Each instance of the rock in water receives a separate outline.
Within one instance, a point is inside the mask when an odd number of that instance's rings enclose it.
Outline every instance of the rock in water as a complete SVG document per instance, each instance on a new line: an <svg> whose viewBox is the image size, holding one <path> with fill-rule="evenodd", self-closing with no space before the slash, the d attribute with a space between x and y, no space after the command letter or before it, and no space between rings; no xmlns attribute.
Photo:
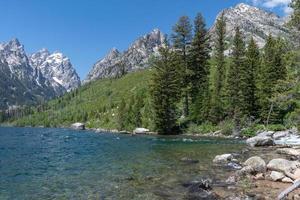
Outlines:
<svg viewBox="0 0 300 200"><path fill-rule="evenodd" d="M267 136L254 136L256 137L249 138L246 142L249 146L253 147L268 146L274 146L275 144L274 140L271 137Z"/></svg>
<svg viewBox="0 0 300 200"><path fill-rule="evenodd" d="M224 164L229 162L233 159L233 155L231 154L225 154L221 155L217 155L214 159L213 162L215 163Z"/></svg>
<svg viewBox="0 0 300 200"><path fill-rule="evenodd" d="M188 188L187 199L191 199L208 200L216 200L218 199L217 195L212 192L212 188L211 185L212 181L208 179L202 179L204 180L196 181L192 182L183 184L184 187Z"/></svg>
<svg viewBox="0 0 300 200"><path fill-rule="evenodd" d="M75 123L71 125L71 128L77 130L85 130L85 124L81 123Z"/></svg>

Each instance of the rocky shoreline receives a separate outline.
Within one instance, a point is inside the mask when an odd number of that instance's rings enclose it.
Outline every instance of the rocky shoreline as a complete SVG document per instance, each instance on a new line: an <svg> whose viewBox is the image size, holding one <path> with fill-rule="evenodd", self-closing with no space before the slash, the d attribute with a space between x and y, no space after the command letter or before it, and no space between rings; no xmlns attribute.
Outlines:
<svg viewBox="0 0 300 200"><path fill-rule="evenodd" d="M267 131L259 132L256 137L249 138L246 142L248 146L243 152L238 152L235 154L229 154L217 155L213 161L214 165L217 165L221 167L230 167L233 169L227 180L222 180L226 183L229 184L225 190L218 188L212 190L216 197L215 199L232 199L236 200L243 199L264 199L269 200L280 199L296 200L300 199L300 136L296 129L277 132ZM244 154L244 155L242 160L240 154Z"/></svg>

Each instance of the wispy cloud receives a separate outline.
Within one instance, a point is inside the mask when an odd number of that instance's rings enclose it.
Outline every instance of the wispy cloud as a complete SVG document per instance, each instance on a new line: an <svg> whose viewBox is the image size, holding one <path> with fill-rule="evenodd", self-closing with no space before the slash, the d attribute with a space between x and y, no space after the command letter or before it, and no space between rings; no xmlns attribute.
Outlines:
<svg viewBox="0 0 300 200"><path fill-rule="evenodd" d="M289 5L291 1L292 0L250 0L254 5L259 6L260 6L271 9L275 8L279 8L278 7L284 11L284 13L289 14L292 12L291 7L290 9Z"/></svg>

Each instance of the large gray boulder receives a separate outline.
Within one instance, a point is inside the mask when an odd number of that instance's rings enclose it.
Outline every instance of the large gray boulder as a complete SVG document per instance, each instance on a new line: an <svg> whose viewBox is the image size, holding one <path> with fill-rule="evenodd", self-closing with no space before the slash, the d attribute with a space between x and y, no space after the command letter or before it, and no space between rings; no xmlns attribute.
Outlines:
<svg viewBox="0 0 300 200"><path fill-rule="evenodd" d="M300 162L296 161L291 161L284 159L278 158L280 159L274 159L269 162L267 166L268 169L270 170L282 172L291 172L300 167Z"/></svg>
<svg viewBox="0 0 300 200"><path fill-rule="evenodd" d="M71 127L72 129L77 130L85 130L85 124L84 123L80 123L78 122L71 125Z"/></svg>
<svg viewBox="0 0 300 200"><path fill-rule="evenodd" d="M258 173L262 173L266 171L266 165L265 161L261 158L257 156L255 156L250 158L244 162L244 166L249 167L251 167L252 171L253 172Z"/></svg>
<svg viewBox="0 0 300 200"><path fill-rule="evenodd" d="M246 143L250 146L253 147L270 146L274 146L275 144L274 140L272 140L274 139L268 136L257 136L247 139Z"/></svg>

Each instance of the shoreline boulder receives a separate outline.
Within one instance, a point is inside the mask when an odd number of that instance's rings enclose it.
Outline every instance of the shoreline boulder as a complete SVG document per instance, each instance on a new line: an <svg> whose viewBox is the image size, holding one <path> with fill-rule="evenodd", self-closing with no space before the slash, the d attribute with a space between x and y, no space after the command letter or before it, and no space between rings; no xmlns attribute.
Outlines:
<svg viewBox="0 0 300 200"><path fill-rule="evenodd" d="M276 145L275 144L274 139L268 136L256 136L254 137L247 139L246 143L250 146L253 147L272 146Z"/></svg>
<svg viewBox="0 0 300 200"><path fill-rule="evenodd" d="M85 130L85 124L84 123L80 123L78 122L71 125L71 127L72 129L77 130Z"/></svg>
<svg viewBox="0 0 300 200"><path fill-rule="evenodd" d="M149 129L143 128L136 128L133 132L133 134L147 134L151 131Z"/></svg>
<svg viewBox="0 0 300 200"><path fill-rule="evenodd" d="M274 159L269 162L267 166L268 169L270 170L282 172L293 172L291 171L295 170L300 167L300 162L296 161L291 161L284 159L278 158L280 159Z"/></svg>
<svg viewBox="0 0 300 200"><path fill-rule="evenodd" d="M266 165L265 161L261 158L257 156L255 156L250 158L244 162L244 166L249 167L251 167L252 171L253 174L253 172L258 173L264 173L266 170Z"/></svg>

